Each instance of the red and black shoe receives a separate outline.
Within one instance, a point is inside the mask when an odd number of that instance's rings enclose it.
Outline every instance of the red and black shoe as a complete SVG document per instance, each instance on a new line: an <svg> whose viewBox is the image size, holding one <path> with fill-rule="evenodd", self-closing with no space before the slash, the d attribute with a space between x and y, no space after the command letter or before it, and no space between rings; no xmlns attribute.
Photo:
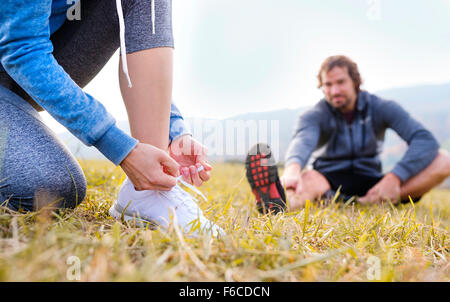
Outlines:
<svg viewBox="0 0 450 302"><path fill-rule="evenodd" d="M262 143L258 143L249 150L245 163L246 167L246 173L248 181L251 187L252 191L256 198L257 208L261 213L265 214L270 212L275 214L286 209L286 199L284 190L280 182L278 174L278 170L270 148L267 144Z"/></svg>

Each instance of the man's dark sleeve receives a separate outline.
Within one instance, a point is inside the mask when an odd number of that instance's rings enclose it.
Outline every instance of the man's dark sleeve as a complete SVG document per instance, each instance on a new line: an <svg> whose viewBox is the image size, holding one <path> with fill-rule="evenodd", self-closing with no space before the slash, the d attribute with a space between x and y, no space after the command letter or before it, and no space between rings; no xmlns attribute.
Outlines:
<svg viewBox="0 0 450 302"><path fill-rule="evenodd" d="M294 130L294 134L285 156L285 164L286 168L289 164L298 163L303 168L305 167L312 153L317 146L320 135L320 112L315 108L308 111L298 117Z"/></svg>
<svg viewBox="0 0 450 302"><path fill-rule="evenodd" d="M406 141L408 145L408 149L403 157L395 166L391 172L398 176L403 182L416 175L428 166L434 159L437 155L439 150L439 144L431 132L424 128L424 126L416 120L396 102L392 101L384 101L381 110L384 120L386 126L393 129L402 139Z"/></svg>

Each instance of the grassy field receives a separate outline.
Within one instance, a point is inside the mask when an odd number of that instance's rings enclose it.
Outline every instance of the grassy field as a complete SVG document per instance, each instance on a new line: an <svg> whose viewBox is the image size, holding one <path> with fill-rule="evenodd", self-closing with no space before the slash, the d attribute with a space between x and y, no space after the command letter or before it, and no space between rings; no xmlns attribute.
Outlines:
<svg viewBox="0 0 450 302"><path fill-rule="evenodd" d="M244 176L244 166L235 164L218 164L214 166L211 180L201 188L208 198L208 203L200 199L199 204L207 216L225 229L227 235L220 239L196 238L184 238L172 228L166 233L138 228L117 222L107 215L125 175L121 170L106 162L80 161L88 181L88 197L78 208L57 215L44 211L24 215L0 208L0 281L68 281L79 276L81 281L369 281L450 281L449 246L450 191L438 190L429 193L414 208L411 204L393 207L388 204L378 207L366 207L338 204L323 206L311 203L302 211L274 216L262 216L256 211L252 194Z"/></svg>

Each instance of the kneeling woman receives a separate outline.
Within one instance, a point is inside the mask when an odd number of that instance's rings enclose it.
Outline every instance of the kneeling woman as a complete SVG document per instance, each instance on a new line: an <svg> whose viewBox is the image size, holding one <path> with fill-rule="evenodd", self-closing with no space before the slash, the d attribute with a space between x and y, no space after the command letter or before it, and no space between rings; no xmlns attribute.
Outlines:
<svg viewBox="0 0 450 302"><path fill-rule="evenodd" d="M204 228L217 233L218 227L204 218L194 199L177 185L180 171L185 181L198 186L209 179L209 170L203 146L193 140L185 128L181 114L171 102L173 43L170 0L97 0L81 1L81 20L68 21L65 14L70 7L65 0L11 0L0 4L0 76L0 203L14 210L34 210L53 202L57 208L73 208L86 197L86 181L82 170L74 157L44 124L37 111L45 110L86 145L95 147L113 163L121 166L128 177L122 187L118 199L109 212L114 216L155 222L165 228L175 213L179 224L187 230L189 222L199 218ZM119 129L114 119L100 102L82 90L98 73L120 46L119 82L130 123L131 137ZM192 145L191 150L202 150L201 154L170 152L181 146Z"/></svg>

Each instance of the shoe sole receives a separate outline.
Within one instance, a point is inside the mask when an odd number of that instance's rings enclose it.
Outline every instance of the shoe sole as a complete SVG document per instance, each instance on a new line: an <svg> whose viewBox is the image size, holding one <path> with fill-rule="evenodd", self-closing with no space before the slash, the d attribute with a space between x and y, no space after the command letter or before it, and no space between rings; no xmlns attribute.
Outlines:
<svg viewBox="0 0 450 302"><path fill-rule="evenodd" d="M140 218L135 216L131 216L124 213L120 212L116 209L114 205L109 209L109 214L114 218L119 221L133 223L137 226L147 228L147 227L151 230L156 230L159 226L160 225L155 222L151 221ZM219 226L217 231L216 229L217 235L212 235L216 237L219 235L223 236L225 233ZM198 237L200 235L196 234L190 234L190 236L194 237ZM213 234L212 227L209 231ZM165 231L166 229L165 228L161 228L161 230Z"/></svg>
<svg viewBox="0 0 450 302"><path fill-rule="evenodd" d="M114 205L109 209L109 214L114 218L119 221L126 222L133 222L138 226L151 229L151 230L155 230L158 226L155 222L149 221L135 216L131 216L124 213L118 211Z"/></svg>
<svg viewBox="0 0 450 302"><path fill-rule="evenodd" d="M247 179L254 194L257 192L257 204L256 204L258 211L264 214L271 212L275 214L286 209L286 205L281 196L284 196L284 192L280 192L281 185L279 180L278 169L272 155L270 147L266 144L259 143L250 149L245 162ZM280 198L271 198L270 195L272 189L277 191L274 195L280 196Z"/></svg>

